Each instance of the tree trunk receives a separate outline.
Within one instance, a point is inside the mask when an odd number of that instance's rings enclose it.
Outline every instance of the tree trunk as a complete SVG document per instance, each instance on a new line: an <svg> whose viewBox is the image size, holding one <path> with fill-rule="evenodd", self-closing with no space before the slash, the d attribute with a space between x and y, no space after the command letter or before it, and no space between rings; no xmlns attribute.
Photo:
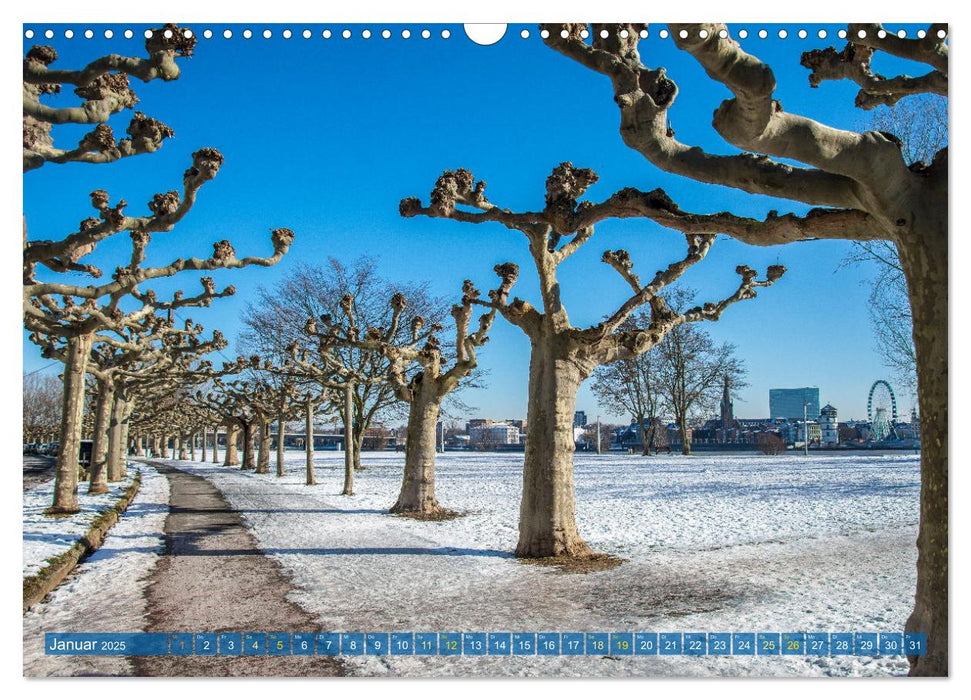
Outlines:
<svg viewBox="0 0 971 700"><path fill-rule="evenodd" d="M59 439L59 448L56 461L53 504L47 513L54 514L64 514L78 512L78 461L84 402L86 368L92 344L92 334L88 333L73 337L68 339L68 348L64 372L61 428Z"/></svg>
<svg viewBox="0 0 971 700"><path fill-rule="evenodd" d="M188 457L186 445L186 441L184 436L180 434L177 437L178 460L185 461L189 458Z"/></svg>
<svg viewBox="0 0 971 700"><path fill-rule="evenodd" d="M282 408L278 415L277 456L277 469L276 473L279 478L284 476L284 455L285 419L284 412Z"/></svg>
<svg viewBox="0 0 971 700"><path fill-rule="evenodd" d="M114 402L115 391L113 382L109 379L98 380L98 386L90 468L89 494L99 494L108 492L107 469L108 439L109 423Z"/></svg>
<svg viewBox="0 0 971 700"><path fill-rule="evenodd" d="M255 461L255 448L256 422L253 418L243 422L243 463L240 469L247 470L251 469L255 470L256 466Z"/></svg>
<svg viewBox="0 0 971 700"><path fill-rule="evenodd" d="M202 434L201 449L201 462L205 463L207 460L207 430L204 425L201 430Z"/></svg>
<svg viewBox="0 0 971 700"><path fill-rule="evenodd" d="M109 482L117 482L123 478L121 466L125 460L124 453L123 432L122 428L125 421L125 402L120 390L116 390L112 410L108 434L107 477Z"/></svg>
<svg viewBox="0 0 971 700"><path fill-rule="evenodd" d="M213 435L212 458L212 463L219 463L218 448L218 440L219 426L218 424L214 426Z"/></svg>
<svg viewBox="0 0 971 700"><path fill-rule="evenodd" d="M308 397L306 401L306 414L305 437L306 443L305 447L306 455L306 485L316 485L314 470L314 435L313 431L314 423L314 408L312 399Z"/></svg>
<svg viewBox="0 0 971 700"><path fill-rule="evenodd" d="M677 420L681 436L681 451L683 455L691 455L691 441L688 435L688 429L685 415L680 415Z"/></svg>
<svg viewBox="0 0 971 700"><path fill-rule="evenodd" d="M898 245L899 256L907 278L912 313L917 364L921 443L921 482L916 595L914 609L905 626L906 631L926 633L927 637L927 655L910 657L911 675L948 676L948 364L948 275L947 210L945 201L938 211L928 212L928 218L937 225L912 233L913 237Z"/></svg>
<svg viewBox="0 0 971 700"><path fill-rule="evenodd" d="M590 557L593 553L579 535L575 518L573 455L575 448L573 426L577 392L583 379L577 365L575 352L563 347L564 341L552 332L544 329L541 336L532 339L527 418L528 431L526 440L522 498L519 529L520 535L515 556L535 558L556 556Z"/></svg>
<svg viewBox="0 0 971 700"><path fill-rule="evenodd" d="M227 425L226 444L224 466L235 466L239 464L237 444L239 429L239 424L235 421Z"/></svg>
<svg viewBox="0 0 971 700"><path fill-rule="evenodd" d="M195 460L196 432L192 432L189 436L189 460L195 462Z"/></svg>
<svg viewBox="0 0 971 700"><path fill-rule="evenodd" d="M639 415L635 417L638 422L640 435L642 442L642 456L649 456L650 454L651 445L647 430L644 426L644 415Z"/></svg>
<svg viewBox="0 0 971 700"><path fill-rule="evenodd" d="M119 449L117 470L119 475L123 479L127 477L127 463L129 438L130 420L133 406L133 402L122 397L122 419L120 437L121 451Z"/></svg>
<svg viewBox="0 0 971 700"><path fill-rule="evenodd" d="M169 436L166 434L162 436L161 445L160 456L163 458L168 458Z"/></svg>
<svg viewBox="0 0 971 700"><path fill-rule="evenodd" d="M354 453L353 418L353 384L349 382L345 388L344 423L345 477L342 495L353 495L354 470L355 466Z"/></svg>
<svg viewBox="0 0 971 700"><path fill-rule="evenodd" d="M443 510L437 502L435 494L435 467L437 444L437 428L440 412L440 397L435 383L428 378L421 382L411 401L407 426L404 473L401 489L397 501L390 509L390 513L410 513L435 514Z"/></svg>
<svg viewBox="0 0 971 700"><path fill-rule="evenodd" d="M152 457L157 458L161 457L161 451L160 440L159 436L155 435L152 439L152 445L151 447Z"/></svg>
<svg viewBox="0 0 971 700"><path fill-rule="evenodd" d="M262 474L269 474L269 463L271 432L271 422L268 420L261 420L259 424L260 426L260 440L256 472Z"/></svg>

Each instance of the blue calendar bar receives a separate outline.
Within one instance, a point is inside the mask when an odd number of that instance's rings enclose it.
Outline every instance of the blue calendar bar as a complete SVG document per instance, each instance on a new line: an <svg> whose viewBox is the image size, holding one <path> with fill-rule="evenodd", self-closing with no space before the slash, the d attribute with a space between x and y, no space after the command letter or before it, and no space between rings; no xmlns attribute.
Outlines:
<svg viewBox="0 0 971 700"><path fill-rule="evenodd" d="M131 655L169 655L169 633L46 633L44 647L46 655L126 656Z"/></svg>
<svg viewBox="0 0 971 700"><path fill-rule="evenodd" d="M299 655L362 656L405 655L444 656L572 656L700 656L704 655L777 656L889 656L922 655L927 653L927 634L906 632L577 632L329 632L115 633L46 633L45 638L45 655L143 656L150 655L188 656L192 655L279 656Z"/></svg>

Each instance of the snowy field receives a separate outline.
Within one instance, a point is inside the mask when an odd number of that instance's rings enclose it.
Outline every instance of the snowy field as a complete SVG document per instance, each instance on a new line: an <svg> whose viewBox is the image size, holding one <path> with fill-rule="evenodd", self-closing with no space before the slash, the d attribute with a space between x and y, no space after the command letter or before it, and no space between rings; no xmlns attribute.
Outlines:
<svg viewBox="0 0 971 700"><path fill-rule="evenodd" d="M45 632L74 631L97 632L128 632L142 630L145 625L144 579L150 573L164 545L164 523L168 513L169 487L168 480L148 465L135 465L142 473L142 482L138 494L117 523L113 526L101 547L79 566L68 579L52 592L46 601L36 605L23 616L24 675L29 677L80 675L131 675L131 663L125 657L67 656L44 656L43 641Z"/></svg>
<svg viewBox="0 0 971 700"><path fill-rule="evenodd" d="M174 462L210 480L242 514L265 553L280 562L298 590L293 599L318 617L320 629L336 631L901 631L912 604L915 578L919 480L918 456L651 457L577 455L576 496L580 533L594 549L629 560L617 569L587 574L567 574L515 560L522 454L448 454L439 458L437 492L441 505L467 513L465 517L445 522L419 522L385 514L399 489L403 455L366 452L353 497L342 497L343 454L317 453L317 486L304 486L303 453L289 452L284 478L196 463ZM354 675L625 676L656 675L904 675L909 667L904 657L708 657L349 657L348 668Z"/></svg>
<svg viewBox="0 0 971 700"><path fill-rule="evenodd" d="M43 512L52 505L54 480L50 480L23 493L23 577L35 575L47 565L48 560L69 550L90 528L93 520L103 511L113 506L131 484L137 471L133 468L122 481L111 483L107 494L87 495L87 483L80 483L78 489L79 513L63 518L50 518Z"/></svg>

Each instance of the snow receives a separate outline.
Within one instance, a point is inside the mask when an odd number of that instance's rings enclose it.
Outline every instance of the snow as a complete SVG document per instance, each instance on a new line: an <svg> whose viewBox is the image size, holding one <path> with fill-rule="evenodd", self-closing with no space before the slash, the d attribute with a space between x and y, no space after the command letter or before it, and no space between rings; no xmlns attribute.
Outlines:
<svg viewBox="0 0 971 700"><path fill-rule="evenodd" d="M23 616L24 675L29 677L80 675L129 675L133 672L129 661L123 657L70 656L45 656L43 652L44 634L48 632L79 631L92 632L129 632L143 629L146 623L145 580L158 558L164 544L164 523L168 513L169 481L149 465L135 465L142 473L142 483L135 499L113 527L100 548L75 569L74 573L48 596L47 600L35 606Z"/></svg>
<svg viewBox="0 0 971 700"><path fill-rule="evenodd" d="M53 479L23 493L23 577L35 575L47 565L48 560L66 552L90 529L92 521L102 512L114 506L134 480L135 470L129 470L125 479L109 484L108 492L96 495L86 494L87 486L84 482L78 485L79 512L68 517L52 518L43 513L53 502L54 483Z"/></svg>
<svg viewBox="0 0 971 700"><path fill-rule="evenodd" d="M243 516L263 551L282 566L296 587L293 600L317 616L321 629L336 631L901 631L911 608L915 580L920 457L912 455L878 456L851 454L770 457L752 456L641 457L576 455L577 518L581 534L594 549L629 560L616 569L586 574L568 574L515 560L522 454L452 453L439 457L437 495L443 506L466 512L465 517L445 522L420 522L384 514L400 487L402 454L364 453L365 470L355 475L356 496L342 498L343 454L317 453L317 486L304 486L303 453L290 451L284 478L196 463L174 462L210 480ZM438 675L609 676L660 675L904 675L908 667L904 657L533 657L347 657L347 666L354 675L423 676Z"/></svg>

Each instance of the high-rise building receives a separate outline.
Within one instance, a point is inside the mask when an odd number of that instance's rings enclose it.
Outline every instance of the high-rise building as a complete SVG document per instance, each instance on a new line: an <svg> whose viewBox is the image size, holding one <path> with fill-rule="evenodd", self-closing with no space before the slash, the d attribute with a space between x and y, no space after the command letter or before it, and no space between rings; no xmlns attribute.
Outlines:
<svg viewBox="0 0 971 700"><path fill-rule="evenodd" d="M575 411L574 422L574 428L587 426L587 417L585 411Z"/></svg>
<svg viewBox="0 0 971 700"><path fill-rule="evenodd" d="M803 387L805 388L782 389L769 389L770 419L802 419L804 415L810 419L816 419L820 416L819 389L815 387Z"/></svg>

